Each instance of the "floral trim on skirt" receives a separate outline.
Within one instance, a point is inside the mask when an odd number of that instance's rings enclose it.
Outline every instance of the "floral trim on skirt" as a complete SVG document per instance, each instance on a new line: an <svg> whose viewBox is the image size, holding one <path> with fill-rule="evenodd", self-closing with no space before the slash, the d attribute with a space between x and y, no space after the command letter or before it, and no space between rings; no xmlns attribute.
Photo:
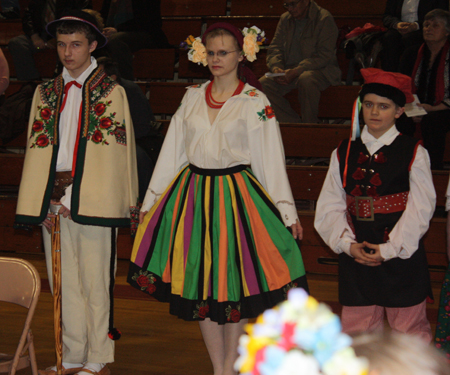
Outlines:
<svg viewBox="0 0 450 375"><path fill-rule="evenodd" d="M308 288L300 249L292 235L282 222L279 212L268 195L247 166L240 166L224 169L205 170L189 165L181 171L147 214L138 229L133 249L128 279L129 284L162 301L170 302L170 313L188 321L208 318L221 324L254 317L285 299L288 290L293 287Z"/></svg>

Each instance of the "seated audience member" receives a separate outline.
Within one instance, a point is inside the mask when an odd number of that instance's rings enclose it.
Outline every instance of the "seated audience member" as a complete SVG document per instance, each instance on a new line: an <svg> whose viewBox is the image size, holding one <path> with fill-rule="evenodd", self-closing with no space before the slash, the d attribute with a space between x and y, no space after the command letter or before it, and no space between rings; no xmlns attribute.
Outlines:
<svg viewBox="0 0 450 375"><path fill-rule="evenodd" d="M426 343L419 336L397 333L394 332L390 333L374 333L361 335L353 338L352 346L355 352L358 357L365 357L369 363L369 375L450 375L450 367L446 361L444 356L436 349Z"/></svg>
<svg viewBox="0 0 450 375"><path fill-rule="evenodd" d="M331 14L326 10L322 8L313 0L291 0L283 5L288 11L281 16L273 39L269 47L267 55L267 65L271 73L285 73L284 76L271 78L263 77L259 80L272 105L278 121L283 122L290 122L319 123L318 110L321 91L325 90L329 85L338 85L342 79L336 56L336 43L338 35L338 29ZM298 96L301 108L301 119L283 96L294 89L298 89Z"/></svg>
<svg viewBox="0 0 450 375"><path fill-rule="evenodd" d="M53 38L46 32L45 27L47 23L55 19L59 18L64 9L75 9L92 8L92 0L30 0L27 8L22 19L24 35L22 35L12 38L8 44L12 57L16 71L17 79L27 81L40 79L40 74L35 65L34 58L34 54L40 50L51 48L55 48L55 42L50 40ZM55 53L55 67L57 59Z"/></svg>
<svg viewBox="0 0 450 375"><path fill-rule="evenodd" d="M152 48L169 48L170 46L162 29L162 23L160 9L161 0L104 0L101 13L105 23L104 35L108 38L108 44L106 50L110 56L119 63L119 67L122 77L133 81L133 69L132 65L133 53L141 49Z"/></svg>
<svg viewBox="0 0 450 375"><path fill-rule="evenodd" d="M423 33L424 43L420 46L408 49L403 59L402 70L412 78L413 93L417 94L423 108L427 111L426 115L414 118L402 118L399 125L400 131L406 133L415 128L414 122L420 122L421 131L424 144L429 153L432 169L443 169L443 162L445 147L446 134L450 129L450 43L448 39L450 32L450 12L439 9L428 12L423 25Z"/></svg>
<svg viewBox="0 0 450 375"><path fill-rule="evenodd" d="M117 81L125 90L129 106L132 119L136 143L136 150L139 185L139 196L142 200L145 195L161 145L162 145L163 137L156 127L156 121L149 102L138 85L132 81L121 78L118 65L115 61L107 57L101 57L97 59L98 63L110 77Z"/></svg>
<svg viewBox="0 0 450 375"><path fill-rule="evenodd" d="M380 54L381 64L381 68L386 71L398 71L399 63L400 59L405 48L423 44L422 31L422 27L425 15L430 11L434 9L438 9L449 10L449 1L445 0L387 0L383 22L384 26L389 29L382 38L383 49Z"/></svg>
<svg viewBox="0 0 450 375"><path fill-rule="evenodd" d="M9 68L8 63L6 59L2 50L0 48L0 95L3 95L9 85Z"/></svg>

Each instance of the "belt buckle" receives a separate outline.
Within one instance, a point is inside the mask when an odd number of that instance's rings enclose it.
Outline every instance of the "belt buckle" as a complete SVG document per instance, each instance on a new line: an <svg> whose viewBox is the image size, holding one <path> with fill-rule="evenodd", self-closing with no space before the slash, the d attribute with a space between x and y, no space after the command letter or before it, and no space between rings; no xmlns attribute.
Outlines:
<svg viewBox="0 0 450 375"><path fill-rule="evenodd" d="M374 212L373 197L369 196L357 196L355 197L356 219L359 221L374 221ZM369 201L371 215L368 217L360 217L359 214L359 202L362 201Z"/></svg>

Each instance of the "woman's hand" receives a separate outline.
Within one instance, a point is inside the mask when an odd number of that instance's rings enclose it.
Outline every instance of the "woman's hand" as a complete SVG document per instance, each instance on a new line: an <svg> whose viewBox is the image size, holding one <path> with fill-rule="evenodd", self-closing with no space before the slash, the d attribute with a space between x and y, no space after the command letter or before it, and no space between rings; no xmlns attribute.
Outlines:
<svg viewBox="0 0 450 375"><path fill-rule="evenodd" d="M303 238L303 229L298 219L295 221L297 222L292 225L291 226L292 234L295 239L302 240Z"/></svg>
<svg viewBox="0 0 450 375"><path fill-rule="evenodd" d="M144 219L144 216L149 212L147 211L141 211L139 215L139 224L142 224Z"/></svg>

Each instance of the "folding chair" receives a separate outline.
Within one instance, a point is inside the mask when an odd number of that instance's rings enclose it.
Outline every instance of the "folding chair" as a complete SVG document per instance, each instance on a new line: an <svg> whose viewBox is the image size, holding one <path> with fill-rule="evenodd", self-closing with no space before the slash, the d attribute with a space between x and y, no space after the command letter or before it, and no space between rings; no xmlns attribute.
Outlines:
<svg viewBox="0 0 450 375"><path fill-rule="evenodd" d="M28 309L26 320L23 329L17 348L14 355L0 354L0 373L7 373L10 375L15 375L17 370L31 366L33 375L38 375L36 359L32 333L30 327L40 292L41 286L40 278L36 269L28 262L22 259L14 258L0 257L0 301L12 303L22 306ZM7 324L5 321L1 323Z"/></svg>

